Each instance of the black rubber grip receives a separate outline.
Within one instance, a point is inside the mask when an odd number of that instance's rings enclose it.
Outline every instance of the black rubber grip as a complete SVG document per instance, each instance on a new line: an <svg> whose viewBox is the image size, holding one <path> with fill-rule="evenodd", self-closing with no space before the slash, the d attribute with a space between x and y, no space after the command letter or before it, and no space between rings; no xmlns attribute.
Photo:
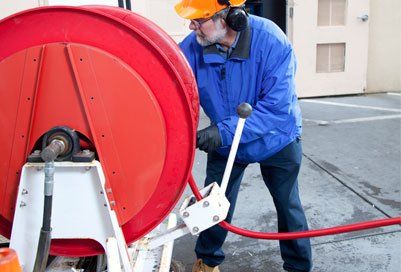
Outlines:
<svg viewBox="0 0 401 272"><path fill-rule="evenodd" d="M237 114L238 114L240 118L246 119L247 118L251 115L252 111L252 106L250 104L243 102L245 103L241 103L237 108Z"/></svg>

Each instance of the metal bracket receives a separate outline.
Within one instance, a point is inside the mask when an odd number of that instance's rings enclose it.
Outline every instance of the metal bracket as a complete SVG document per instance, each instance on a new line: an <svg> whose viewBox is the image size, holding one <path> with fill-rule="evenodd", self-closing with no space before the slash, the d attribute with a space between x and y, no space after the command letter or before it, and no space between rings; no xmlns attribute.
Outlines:
<svg viewBox="0 0 401 272"><path fill-rule="evenodd" d="M55 176L52 223L52 239L92 239L99 242L104 248L107 254L121 260L123 271L132 272L132 267L129 257L125 240L121 229L118 223L116 214L111 208L104 191L105 178L99 161L88 163L55 162L56 171ZM10 247L16 250L24 270L28 272L32 271L39 239L43 209L43 198L44 192L43 179L43 163L26 163L22 170L10 243ZM117 240L118 253L117 257L112 252L108 253L107 241L111 236Z"/></svg>

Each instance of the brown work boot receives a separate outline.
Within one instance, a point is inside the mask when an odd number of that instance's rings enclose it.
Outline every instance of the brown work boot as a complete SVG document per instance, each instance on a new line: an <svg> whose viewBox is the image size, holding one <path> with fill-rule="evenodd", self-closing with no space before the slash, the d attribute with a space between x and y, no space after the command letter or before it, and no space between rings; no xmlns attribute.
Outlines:
<svg viewBox="0 0 401 272"><path fill-rule="evenodd" d="M211 267L203 263L202 259L198 259L195 263L192 269L192 272L220 272L219 268L217 266L215 267Z"/></svg>

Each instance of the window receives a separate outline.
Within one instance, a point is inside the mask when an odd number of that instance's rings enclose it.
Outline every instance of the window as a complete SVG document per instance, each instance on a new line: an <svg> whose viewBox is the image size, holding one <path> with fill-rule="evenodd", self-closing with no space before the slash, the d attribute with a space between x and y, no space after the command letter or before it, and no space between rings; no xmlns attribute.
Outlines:
<svg viewBox="0 0 401 272"><path fill-rule="evenodd" d="M318 44L317 47L316 70L317 73L324 73L341 72L345 72L345 57L346 43L334 43L332 44Z"/></svg>
<svg viewBox="0 0 401 272"><path fill-rule="evenodd" d="M345 25L346 11L346 0L319 0L318 3L318 26L338 26Z"/></svg>

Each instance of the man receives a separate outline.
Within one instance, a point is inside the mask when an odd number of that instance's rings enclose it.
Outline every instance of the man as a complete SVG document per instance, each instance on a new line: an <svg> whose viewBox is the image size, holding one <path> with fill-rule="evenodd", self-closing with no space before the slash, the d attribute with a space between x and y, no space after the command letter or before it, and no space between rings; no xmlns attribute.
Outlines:
<svg viewBox="0 0 401 272"><path fill-rule="evenodd" d="M208 153L207 170L205 186L215 181L221 182L238 119L236 108L242 101L252 105L253 111L245 124L238 151L226 193L231 205L226 221L231 221L243 173L249 163L259 163L263 179L271 194L277 211L279 232L308 230L308 226L299 198L297 178L302 158L301 135L301 115L295 92L294 80L296 62L292 48L285 35L275 24L266 19L247 15L243 8L245 0L183 0L174 7L181 17L191 20L190 28L193 32L184 39L180 46L191 66L197 81L201 105L211 122L210 126L197 132L197 147ZM199 234L195 250L198 259L193 268L194 272L219 271L218 266L224 259L222 248L227 232L219 226L215 226ZM288 241L280 241L281 256L284 261L283 268L287 271L310 271L312 266L310 242L308 238Z"/></svg>

